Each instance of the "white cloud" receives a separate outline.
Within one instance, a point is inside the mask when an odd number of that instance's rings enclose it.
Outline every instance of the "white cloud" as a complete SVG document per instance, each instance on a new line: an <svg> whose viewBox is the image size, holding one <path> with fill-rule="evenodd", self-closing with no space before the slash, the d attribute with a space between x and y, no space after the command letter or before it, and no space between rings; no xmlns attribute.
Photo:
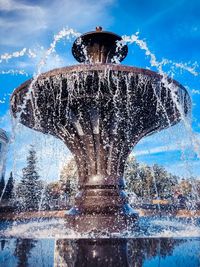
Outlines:
<svg viewBox="0 0 200 267"><path fill-rule="evenodd" d="M31 11L35 11L37 12L42 9L39 6L35 5L33 6L29 4L25 4L20 2L21 1L11 0L1 0L0 5L0 11L8 11L6 12L15 11L24 11L22 12Z"/></svg>
<svg viewBox="0 0 200 267"><path fill-rule="evenodd" d="M193 132L185 126L183 122L174 126L144 138L137 144L133 152L136 157L139 156L144 156L154 154L169 152L175 152L180 151L182 155L183 154L187 153L188 154L191 150L191 154L199 156L200 142L200 134L196 132Z"/></svg>
<svg viewBox="0 0 200 267"><path fill-rule="evenodd" d="M145 149L133 152L136 157L139 156L145 156L145 155L161 153L168 152L177 151L181 149L180 145L178 144L169 144L171 145L158 146L153 148Z"/></svg>
<svg viewBox="0 0 200 267"><path fill-rule="evenodd" d="M30 49L35 52L37 56L35 58L31 58L25 53L23 57L11 59L7 61L3 60L0 66L1 71L7 71L11 69L15 71L24 71L30 74L37 73L37 66L43 56L45 51L49 48L50 44L53 40L53 36L57 34L61 30L68 27L83 32L92 30L99 24L106 28L112 23L112 17L109 13L109 8L117 0L103 0L99 1L87 0L72 0L49 1L43 0L36 3L26 1L14 0L0 0L0 13L1 11L0 24L0 48L2 55L7 54L11 55L15 52L26 48L27 52ZM75 63L70 51L71 47L71 42L76 37L70 38L72 39L63 38L66 42L62 42L62 46L56 47L56 51L59 55L53 54L49 56L45 66L42 71L64 66Z"/></svg>
<svg viewBox="0 0 200 267"><path fill-rule="evenodd" d="M0 45L17 47L22 46L30 46L34 43L48 38L48 33L55 33L65 26L74 27L81 29L85 29L86 26L89 31L93 27L102 22L106 25L109 25L112 18L109 16L107 8L114 3L114 0L103 0L99 1L85 0L65 0L55 1L57 0L49 1L41 1L36 4L26 2L22 2L18 0L0 0L0 11L7 14L1 17L0 22L0 34L2 37L0 41Z"/></svg>

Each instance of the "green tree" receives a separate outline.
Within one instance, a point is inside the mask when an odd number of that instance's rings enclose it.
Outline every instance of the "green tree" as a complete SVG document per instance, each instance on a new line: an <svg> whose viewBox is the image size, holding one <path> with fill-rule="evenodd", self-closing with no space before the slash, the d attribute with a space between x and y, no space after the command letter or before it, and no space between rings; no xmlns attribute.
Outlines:
<svg viewBox="0 0 200 267"><path fill-rule="evenodd" d="M125 178L128 192L129 191L133 191L138 195L141 193L139 193L141 189L140 186L139 168L139 164L136 161L134 157L130 156L127 161L126 163L124 177L125 175Z"/></svg>
<svg viewBox="0 0 200 267"><path fill-rule="evenodd" d="M23 175L20 183L17 190L17 194L19 201L19 206L20 210L27 211L38 210L40 201L41 199L42 183L39 176L37 169L37 164L36 151L35 151L33 146L31 146L27 158L27 165L22 171Z"/></svg>
<svg viewBox="0 0 200 267"><path fill-rule="evenodd" d="M36 246L38 241L31 239L16 239L15 244L15 249L14 254L18 260L17 265L17 267L25 267L30 266L28 261L30 258L31 254L31 250Z"/></svg>
<svg viewBox="0 0 200 267"><path fill-rule="evenodd" d="M60 188L60 184L57 182L52 182L47 185L46 185L44 189L45 189L44 192L41 205L41 209L44 210L54 209L58 209L58 203L62 194Z"/></svg>
<svg viewBox="0 0 200 267"><path fill-rule="evenodd" d="M66 165L65 164L63 168L61 171L60 176L60 180L59 182L61 190L62 193L67 196L68 200L68 202L71 202L77 192L78 180L78 176L77 167L74 159L69 160Z"/></svg>
<svg viewBox="0 0 200 267"><path fill-rule="evenodd" d="M143 198L147 198L151 197L152 193L152 185L153 177L151 173L151 168L148 166L143 164L139 164L135 159L133 156L129 157L126 164L125 173L125 178L127 182L127 190L130 191L134 192L137 196Z"/></svg>
<svg viewBox="0 0 200 267"><path fill-rule="evenodd" d="M176 176L169 173L161 166L154 164L152 168L153 170L154 182L155 192L159 198L170 198L172 195L173 191L173 187L177 184L178 184L178 179Z"/></svg>
<svg viewBox="0 0 200 267"><path fill-rule="evenodd" d="M152 200L155 196L159 198L171 198L173 194L173 189L176 184L178 184L178 177L175 176L167 172L163 167L156 164L151 167L144 164L138 164L134 157L130 157L127 162L125 172L125 178L127 182L127 187L128 191L134 192L140 198Z"/></svg>
<svg viewBox="0 0 200 267"><path fill-rule="evenodd" d="M13 195L14 181L13 176L11 171L10 176L6 185L5 190L2 197L3 200L8 200L12 199Z"/></svg>
<svg viewBox="0 0 200 267"><path fill-rule="evenodd" d="M3 177L2 175L0 182L0 199L1 197L1 196L3 192L5 185L4 175Z"/></svg>

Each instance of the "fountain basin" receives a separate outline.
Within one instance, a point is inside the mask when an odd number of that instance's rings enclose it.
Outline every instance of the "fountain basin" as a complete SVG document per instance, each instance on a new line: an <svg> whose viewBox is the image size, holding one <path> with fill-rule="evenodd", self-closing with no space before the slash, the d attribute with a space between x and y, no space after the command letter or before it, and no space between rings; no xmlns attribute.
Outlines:
<svg viewBox="0 0 200 267"><path fill-rule="evenodd" d="M14 117L20 116L20 121L26 126L45 133L56 135L53 130L55 124L59 122L62 125L73 123L70 113L73 109L77 109L77 113L82 111L81 103L84 101L84 105L90 103L89 108L94 105L91 101L95 101L96 110L104 107L101 111L101 117L96 119L102 119L103 115L107 115L107 125L110 119L115 118L113 113L117 111L122 115L122 121L127 120L127 124L130 122L134 122L133 126L138 126L138 121L142 120L142 129L138 129L142 133L149 134L175 124L181 120L180 110L177 109L176 102L180 105L183 115L187 115L190 110L190 98L185 88L174 80L168 78L163 81L163 77L157 73L149 70L134 67L124 66L113 64L85 64L61 68L46 72L40 75L35 79L31 79L25 82L13 92L11 99L11 107ZM113 105L111 109L105 110L105 103L109 102ZM87 127L83 125L80 126L84 128L86 135L93 128L86 131ZM124 114L120 108L124 108ZM61 136L56 136L62 139L62 133ZM54 102L54 107L50 106ZM65 106L64 114L62 111ZM150 123L147 119L151 119ZM92 111L89 109L88 113Z"/></svg>

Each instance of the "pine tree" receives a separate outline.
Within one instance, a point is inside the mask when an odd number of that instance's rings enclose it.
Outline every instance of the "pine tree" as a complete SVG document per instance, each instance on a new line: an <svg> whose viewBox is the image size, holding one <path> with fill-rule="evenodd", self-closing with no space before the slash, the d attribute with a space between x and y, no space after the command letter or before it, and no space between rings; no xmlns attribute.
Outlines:
<svg viewBox="0 0 200 267"><path fill-rule="evenodd" d="M3 192L5 185L5 183L4 176L1 177L0 186L0 199L1 197L1 196Z"/></svg>
<svg viewBox="0 0 200 267"><path fill-rule="evenodd" d="M40 179L39 175L37 171L37 164L36 151L35 151L33 146L31 146L27 159L27 166L22 170L23 174L21 181L18 187L17 194L20 200L20 209L23 210L27 211L38 210L40 201L41 199L42 183Z"/></svg>
<svg viewBox="0 0 200 267"><path fill-rule="evenodd" d="M10 176L6 185L5 190L2 197L3 200L9 200L11 199L13 195L14 181L13 176L11 171Z"/></svg>
<svg viewBox="0 0 200 267"><path fill-rule="evenodd" d="M29 261L31 254L31 250L36 246L38 241L37 240L29 239L16 239L15 244L16 247L15 248L14 255L17 259L17 267L26 267L31 265L29 265Z"/></svg>

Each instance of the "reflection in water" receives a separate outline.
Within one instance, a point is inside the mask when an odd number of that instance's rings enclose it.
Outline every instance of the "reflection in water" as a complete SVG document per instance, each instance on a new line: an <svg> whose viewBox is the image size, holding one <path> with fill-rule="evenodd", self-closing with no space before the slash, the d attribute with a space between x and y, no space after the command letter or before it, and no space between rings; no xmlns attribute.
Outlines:
<svg viewBox="0 0 200 267"><path fill-rule="evenodd" d="M18 259L17 267L24 267L28 266L28 259L30 258L31 254L31 250L37 245L37 241L36 240L28 239L16 239L16 245L15 249L14 254Z"/></svg>
<svg viewBox="0 0 200 267"><path fill-rule="evenodd" d="M126 256L127 248L127 241L124 239L101 239L97 240L87 239L82 239L74 241L62 240L58 240L56 243L56 248L55 267L64 266L84 266L82 267L91 266L114 266L119 267L124 266L128 266L127 255Z"/></svg>
<svg viewBox="0 0 200 267"><path fill-rule="evenodd" d="M195 249L192 258L185 261L185 265L183 265L181 258L184 252L182 250L178 258L173 252L182 245L189 242L189 241L185 239L155 238L139 238L137 239L99 239L95 240L91 239L67 240L56 240L55 259L54 266L57 267L65 266L72 267L91 267L89 266L102 267L110 266L117 267L127 267L154 266L160 266L161 260L162 259L167 263L170 258L176 257L175 266L190 266L196 267L198 266L198 255L195 256ZM153 258L158 259L158 265L151 265L151 261ZM200 240L197 243L200 249ZM192 264L190 265L190 259Z"/></svg>
<svg viewBox="0 0 200 267"><path fill-rule="evenodd" d="M55 243L53 239L42 239L44 240L36 239L8 239L0 239L0 267L54 267L54 243Z"/></svg>
<svg viewBox="0 0 200 267"><path fill-rule="evenodd" d="M199 259L200 255L200 238L177 239L169 238L147 238L119 239L60 239L56 240L52 239L0 239L0 266L3 267L60 267L112 267L152 267L156 266L169 267L199 267L200 263Z"/></svg>

